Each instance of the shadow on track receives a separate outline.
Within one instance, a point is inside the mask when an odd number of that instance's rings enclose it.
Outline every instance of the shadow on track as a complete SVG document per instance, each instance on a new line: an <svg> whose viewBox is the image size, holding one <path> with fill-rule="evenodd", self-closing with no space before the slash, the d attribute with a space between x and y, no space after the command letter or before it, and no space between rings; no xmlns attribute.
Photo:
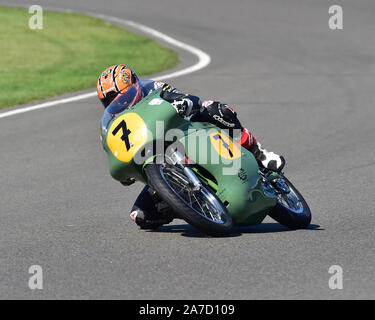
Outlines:
<svg viewBox="0 0 375 320"><path fill-rule="evenodd" d="M234 227L232 233L225 237L238 237L244 234L268 233L287 232L292 232L297 230L290 229L278 223L260 223L262 224L252 226L240 227ZM188 224L183 224L179 225L168 225L162 226L155 230L150 230L146 232L165 233L181 233L181 235L185 237L202 238L212 238L211 236L207 236ZM307 228L303 230L315 230L319 231L324 230L318 225L312 224Z"/></svg>

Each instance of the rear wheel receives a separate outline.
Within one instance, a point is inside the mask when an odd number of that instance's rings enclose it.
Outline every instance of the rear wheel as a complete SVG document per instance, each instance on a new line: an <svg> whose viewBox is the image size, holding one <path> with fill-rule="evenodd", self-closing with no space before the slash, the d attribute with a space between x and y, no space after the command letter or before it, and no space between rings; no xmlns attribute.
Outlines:
<svg viewBox="0 0 375 320"><path fill-rule="evenodd" d="M176 166L165 163L165 164L150 163L145 167L145 171L149 184L158 194L173 210L177 215L196 228L207 235L216 236L223 236L230 233L233 225L232 218L226 208L211 189L207 186L203 185L197 190L191 186L188 178L183 170Z"/></svg>
<svg viewBox="0 0 375 320"><path fill-rule="evenodd" d="M288 227L292 229L299 229L306 228L310 224L311 220L311 212L309 207L304 199L297 189L294 186L287 178L283 177L281 183L285 183L290 192L282 192L278 193L278 200L276 205L272 211L269 215L275 220L281 224Z"/></svg>

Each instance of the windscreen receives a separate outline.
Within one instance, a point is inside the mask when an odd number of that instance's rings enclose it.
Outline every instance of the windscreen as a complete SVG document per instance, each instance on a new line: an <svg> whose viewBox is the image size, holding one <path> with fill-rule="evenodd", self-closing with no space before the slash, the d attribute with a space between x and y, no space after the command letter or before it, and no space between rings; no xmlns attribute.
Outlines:
<svg viewBox="0 0 375 320"><path fill-rule="evenodd" d="M140 96L140 90L135 86L129 90L125 93L120 93L106 109L104 112L101 125L102 135L105 136L107 132L110 121L115 117L122 112L135 104L139 100Z"/></svg>

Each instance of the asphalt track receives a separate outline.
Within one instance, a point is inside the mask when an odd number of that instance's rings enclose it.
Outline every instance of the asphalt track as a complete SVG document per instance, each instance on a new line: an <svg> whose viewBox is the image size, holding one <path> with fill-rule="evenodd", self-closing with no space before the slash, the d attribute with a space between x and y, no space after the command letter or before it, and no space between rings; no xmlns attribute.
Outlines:
<svg viewBox="0 0 375 320"><path fill-rule="evenodd" d="M103 107L93 98L1 119L0 188L0 298L51 299L119 299L375 299L374 209L375 151L374 127L375 115L374 77L375 73L375 1L334 1L344 9L344 29L333 31L328 28L328 8L330 3L326 1L164 0L111 1L39 0L40 5L110 15L139 22L199 48L211 56L213 62L206 68L193 74L169 80L176 86L205 98L214 98L235 106L243 124L253 131L265 147L284 154L288 161L286 172L308 201L313 214L312 226L306 230L291 231L267 218L262 225L239 229L229 238L206 238L179 220L154 232L141 231L128 219L128 211L142 187L139 183L130 188L124 188L109 176L106 156L99 142L99 122ZM44 274L43 290L29 290L28 285L30 265L42 265ZM343 267L343 290L333 290L328 287L329 269L333 264ZM182 54L183 66L195 61L193 56ZM26 5L24 1L14 0L13 5Z"/></svg>

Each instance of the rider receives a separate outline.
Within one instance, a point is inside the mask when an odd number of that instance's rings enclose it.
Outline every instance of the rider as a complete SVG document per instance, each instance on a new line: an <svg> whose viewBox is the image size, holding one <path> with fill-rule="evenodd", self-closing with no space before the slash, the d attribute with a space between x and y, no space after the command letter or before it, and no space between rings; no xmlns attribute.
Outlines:
<svg viewBox="0 0 375 320"><path fill-rule="evenodd" d="M157 81L147 80L140 80L137 75L132 69L124 64L111 66L104 70L98 78L97 87L98 96L105 108L121 94L130 93L134 95L132 102L133 106L153 91L162 87L161 97L171 103L181 117L192 116L191 120L196 121L203 121L212 123L222 129L236 129L241 134L233 138L243 147L252 152L259 164L268 169L274 171L281 171L285 164L285 159L281 156L265 150L250 132L250 131L242 126L234 109L226 104L217 101L207 100L202 102L199 97L184 93L166 83ZM142 229L150 229L172 221L174 217L164 202L157 198L156 193L146 186L138 197L131 211L130 216ZM125 185L133 184L133 181L121 182Z"/></svg>

